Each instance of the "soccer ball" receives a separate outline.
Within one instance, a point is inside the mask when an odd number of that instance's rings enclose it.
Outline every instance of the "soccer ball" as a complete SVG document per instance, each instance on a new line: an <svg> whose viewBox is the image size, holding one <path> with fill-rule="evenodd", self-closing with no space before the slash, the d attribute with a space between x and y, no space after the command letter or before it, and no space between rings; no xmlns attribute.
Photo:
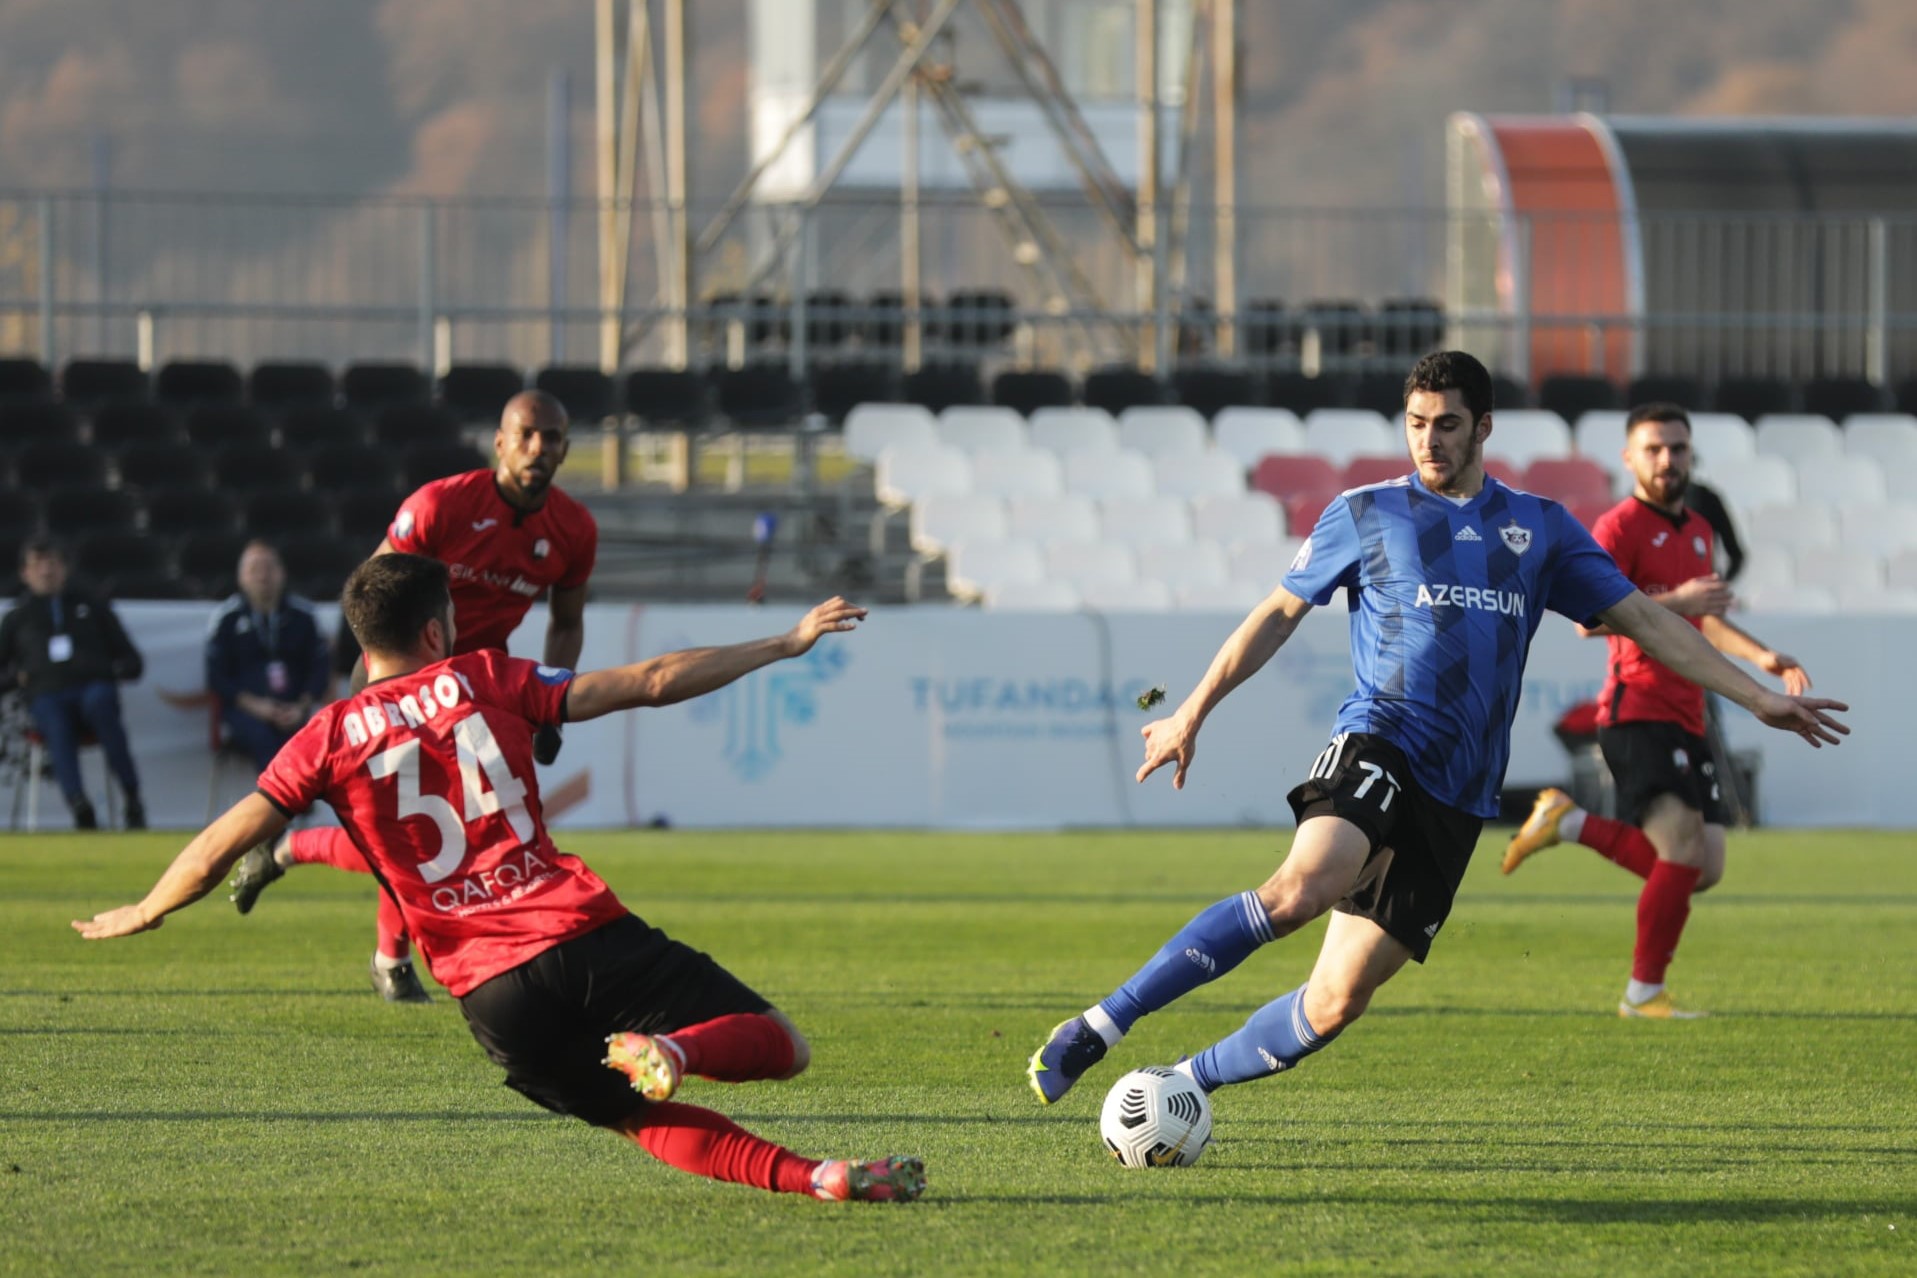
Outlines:
<svg viewBox="0 0 1917 1278"><path fill-rule="evenodd" d="M1205 1092L1185 1075L1168 1067L1148 1066L1127 1073L1116 1082L1104 1101L1100 1121L1101 1136L1114 1157L1127 1168L1189 1166L1197 1161L1210 1141L1213 1120Z"/></svg>

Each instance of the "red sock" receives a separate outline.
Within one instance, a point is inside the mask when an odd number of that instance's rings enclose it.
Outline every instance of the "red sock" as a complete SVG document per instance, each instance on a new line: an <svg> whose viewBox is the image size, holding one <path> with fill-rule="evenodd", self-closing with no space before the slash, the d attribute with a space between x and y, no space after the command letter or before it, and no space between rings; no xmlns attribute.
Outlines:
<svg viewBox="0 0 1917 1278"><path fill-rule="evenodd" d="M675 1031L665 1036L682 1051L685 1072L719 1081L743 1082L782 1077L794 1064L794 1049L790 1036L778 1022L762 1014L732 1014Z"/></svg>
<svg viewBox="0 0 1917 1278"><path fill-rule="evenodd" d="M1658 859L1639 897L1637 916L1637 939L1634 954L1632 978L1646 984L1661 984L1673 958L1690 910L1690 898L1701 875L1700 868Z"/></svg>
<svg viewBox="0 0 1917 1278"><path fill-rule="evenodd" d="M750 1133L714 1111L675 1102L652 1103L630 1121L623 1131L654 1157L678 1169L722 1181L743 1184L779 1193L811 1194L811 1176L819 1164Z"/></svg>
<svg viewBox="0 0 1917 1278"><path fill-rule="evenodd" d="M406 959L410 953L409 934L399 909L388 892L383 887L378 894L377 925L377 938L376 945L378 952L394 959Z"/></svg>
<svg viewBox="0 0 1917 1278"><path fill-rule="evenodd" d="M1658 859L1655 847L1637 826L1587 813L1577 841L1640 877L1648 880Z"/></svg>
<svg viewBox="0 0 1917 1278"><path fill-rule="evenodd" d="M322 864L355 873L371 874L364 856L343 829L336 827L314 827L296 831L289 836L288 849L295 864ZM379 895L376 944L379 952L391 958L404 959L410 954L409 935L400 912L387 893L383 889Z"/></svg>

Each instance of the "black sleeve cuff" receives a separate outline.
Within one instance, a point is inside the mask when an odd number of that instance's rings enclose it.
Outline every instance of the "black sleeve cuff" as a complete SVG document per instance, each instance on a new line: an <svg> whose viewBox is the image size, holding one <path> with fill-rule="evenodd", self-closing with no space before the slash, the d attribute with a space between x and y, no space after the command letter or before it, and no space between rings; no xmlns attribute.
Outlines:
<svg viewBox="0 0 1917 1278"><path fill-rule="evenodd" d="M277 811L284 817L290 820L301 814L289 809L264 789L256 788L255 792L263 798Z"/></svg>

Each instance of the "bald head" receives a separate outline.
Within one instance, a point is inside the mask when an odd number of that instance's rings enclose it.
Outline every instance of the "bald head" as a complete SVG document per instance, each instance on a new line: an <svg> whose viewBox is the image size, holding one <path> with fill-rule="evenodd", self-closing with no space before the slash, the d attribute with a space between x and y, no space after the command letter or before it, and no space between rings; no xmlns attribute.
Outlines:
<svg viewBox="0 0 1917 1278"><path fill-rule="evenodd" d="M506 403L494 441L497 460L495 475L499 488L511 503L527 510L540 507L569 448L568 415L558 399L541 390L527 390L515 395Z"/></svg>

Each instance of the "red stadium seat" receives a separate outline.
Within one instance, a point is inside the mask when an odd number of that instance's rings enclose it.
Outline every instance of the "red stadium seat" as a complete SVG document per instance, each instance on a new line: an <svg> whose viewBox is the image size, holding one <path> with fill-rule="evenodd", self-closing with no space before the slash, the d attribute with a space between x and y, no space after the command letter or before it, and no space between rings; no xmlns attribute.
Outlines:
<svg viewBox="0 0 1917 1278"><path fill-rule="evenodd" d="M1529 491L1569 504L1581 502L1610 502L1612 490L1611 477L1599 464L1585 457L1541 458L1533 461L1524 473L1523 487Z"/></svg>
<svg viewBox="0 0 1917 1278"><path fill-rule="evenodd" d="M1522 489L1525 487L1520 469L1501 458L1484 458L1484 470L1488 476L1509 487Z"/></svg>
<svg viewBox="0 0 1917 1278"><path fill-rule="evenodd" d="M1295 537L1308 536L1331 501L1344 491L1342 484L1335 484L1327 488L1301 491L1281 500L1286 510L1288 535Z"/></svg>
<svg viewBox="0 0 1917 1278"><path fill-rule="evenodd" d="M1344 468L1342 481L1346 489L1385 482L1405 476L1414 468L1407 457L1395 455L1362 455L1351 459Z"/></svg>
<svg viewBox="0 0 1917 1278"><path fill-rule="evenodd" d="M1598 519L1617 503L1607 499L1603 501L1583 501L1567 503L1567 509L1587 530L1593 528Z"/></svg>
<svg viewBox="0 0 1917 1278"><path fill-rule="evenodd" d="M1323 457L1312 454L1293 454L1273 453L1262 457L1252 472L1252 486L1277 498L1282 502L1294 494L1307 491L1341 490L1344 485L1339 469Z"/></svg>

